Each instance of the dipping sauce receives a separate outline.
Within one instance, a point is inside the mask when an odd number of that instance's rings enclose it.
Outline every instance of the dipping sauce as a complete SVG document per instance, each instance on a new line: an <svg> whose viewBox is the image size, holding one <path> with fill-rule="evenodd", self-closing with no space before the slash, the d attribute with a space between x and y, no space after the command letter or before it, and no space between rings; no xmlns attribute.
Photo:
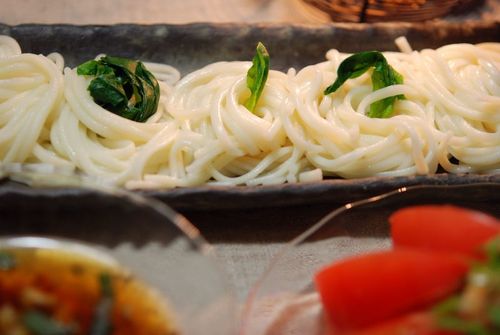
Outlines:
<svg viewBox="0 0 500 335"><path fill-rule="evenodd" d="M62 249L42 248L0 248L0 335L116 335L120 334L169 335L179 334L175 327L173 318L164 300L159 298L159 294L134 277L123 268L74 252Z"/></svg>

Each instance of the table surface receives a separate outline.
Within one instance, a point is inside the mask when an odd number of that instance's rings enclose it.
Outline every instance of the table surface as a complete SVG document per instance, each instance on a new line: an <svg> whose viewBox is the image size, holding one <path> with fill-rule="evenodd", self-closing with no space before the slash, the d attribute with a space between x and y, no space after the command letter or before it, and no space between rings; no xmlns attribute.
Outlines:
<svg viewBox="0 0 500 335"><path fill-rule="evenodd" d="M328 16L306 5L299 0L133 0L64 0L1 0L0 22L11 25L30 23L108 24L123 23L135 23L142 24L165 23L179 24L197 22L290 23L297 24L320 25L330 22ZM266 209L255 211L211 212L183 212L192 222L196 224L208 240L215 245L218 255L225 267L240 299L244 298L250 287L263 272L273 255L289 240L315 222L335 207L329 206L319 206L315 208L296 208L284 210ZM497 0L487 0L488 4L497 4L484 14L482 18L498 20L500 10ZM217 225L212 224L217 221Z"/></svg>

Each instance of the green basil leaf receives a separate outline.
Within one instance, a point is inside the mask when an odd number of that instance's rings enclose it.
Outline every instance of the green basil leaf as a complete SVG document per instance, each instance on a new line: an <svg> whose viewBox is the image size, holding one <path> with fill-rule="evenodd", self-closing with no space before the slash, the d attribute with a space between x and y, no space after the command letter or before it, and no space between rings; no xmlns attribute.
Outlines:
<svg viewBox="0 0 500 335"><path fill-rule="evenodd" d="M432 312L436 315L440 316L449 314L453 314L457 312L459 308L460 300L460 296L456 295L455 295L446 299L435 306L433 307Z"/></svg>
<svg viewBox="0 0 500 335"><path fill-rule="evenodd" d="M114 295L113 290L112 283L112 279L110 275L106 273L101 273L99 277L100 290L101 292L102 297L107 298L113 298Z"/></svg>
<svg viewBox="0 0 500 335"><path fill-rule="evenodd" d="M436 320L438 329L456 331L464 334L473 335L487 335L500 334L500 292L500 268L498 267L500 259L500 237L496 237L485 244L484 246L488 259L475 262L469 271L465 288L465 293L471 286L477 286L477 282L481 282L481 286L486 284L487 294L484 300L480 300L482 311L477 315L465 315L460 306L462 302L464 291L452 296L435 306L432 310Z"/></svg>
<svg viewBox="0 0 500 335"><path fill-rule="evenodd" d="M112 333L111 314L114 302L114 294L112 284L112 279L110 275L106 273L102 273L99 277L99 281L100 287L101 297L94 311L94 317L90 332L90 335L107 335Z"/></svg>
<svg viewBox="0 0 500 335"><path fill-rule="evenodd" d="M73 327L63 324L53 319L41 312L37 311L29 311L25 313L24 312L22 320L25 327L32 333L36 335L70 335L76 333Z"/></svg>
<svg viewBox="0 0 500 335"><path fill-rule="evenodd" d="M392 116L393 112L393 105L396 99L396 97L389 97L375 102L370 105L370 109L367 114L368 117L373 118L388 118Z"/></svg>
<svg viewBox="0 0 500 335"><path fill-rule="evenodd" d="M11 253L4 251L0 251L0 270L10 270L16 267L16 262L15 258Z"/></svg>
<svg viewBox="0 0 500 335"><path fill-rule="evenodd" d="M81 64L77 67L77 74L80 75L96 75L97 73L98 62L94 60L90 60Z"/></svg>
<svg viewBox="0 0 500 335"><path fill-rule="evenodd" d="M497 328L500 329L500 307L499 305L495 305L491 307L490 307L488 311L488 316L490 320L492 325Z"/></svg>
<svg viewBox="0 0 500 335"><path fill-rule="evenodd" d="M339 66L337 70L337 78L334 83L325 89L324 94L327 95L336 91L349 79L357 78L367 71L381 60L383 59L385 60L384 56L380 52L374 51L367 51L354 54L345 59Z"/></svg>
<svg viewBox="0 0 500 335"><path fill-rule="evenodd" d="M344 60L339 66L337 73L337 78L333 84L327 87L324 91L325 96L338 90L348 79L352 79L358 77L374 66L371 78L373 91L389 86L403 83L403 76L390 66L382 53L375 51L367 51L354 54ZM385 118L392 116L393 112L393 106L396 99L404 99L404 95L398 95L393 97L389 97L373 103L367 115L370 117Z"/></svg>
<svg viewBox="0 0 500 335"><path fill-rule="evenodd" d="M260 41L256 48L256 54L253 58L252 63L252 67L248 70L246 79L247 85L251 92L251 95L245 103L245 107L250 111L253 112L255 108L263 90L268 77L270 57L264 45Z"/></svg>
<svg viewBox="0 0 500 335"><path fill-rule="evenodd" d="M105 56L101 58L101 59L104 64L110 66L114 66L123 70L125 70L131 73L134 73L138 62L130 59L119 57L109 56Z"/></svg>
<svg viewBox="0 0 500 335"><path fill-rule="evenodd" d="M438 319L438 328L441 330L453 331L457 331L461 334L476 335L492 335L484 325L478 321L474 320L468 320L461 318L457 316L445 316Z"/></svg>
<svg viewBox="0 0 500 335"><path fill-rule="evenodd" d="M500 237L496 237L486 243L484 247L486 252L488 265L492 270L500 271Z"/></svg>
<svg viewBox="0 0 500 335"><path fill-rule="evenodd" d="M156 79L145 67L141 62L125 58L108 56L104 56L97 61L89 61L79 65L76 72L80 75L91 75L96 76L89 85L88 89L95 102L104 108L112 112L128 119L140 122L145 122L149 117L155 113L158 107L160 92L159 85Z"/></svg>
<svg viewBox="0 0 500 335"><path fill-rule="evenodd" d="M459 295L454 295L435 306L432 310L433 314L436 316L437 326L439 330L456 331L461 331L461 333L475 335L484 335L489 334L482 324L475 320L468 320L461 318L459 313L460 297Z"/></svg>
<svg viewBox="0 0 500 335"><path fill-rule="evenodd" d="M110 76L103 76L93 79L89 86L89 91L95 102L104 107L122 108L127 106L128 100L127 96L122 86L117 79Z"/></svg>

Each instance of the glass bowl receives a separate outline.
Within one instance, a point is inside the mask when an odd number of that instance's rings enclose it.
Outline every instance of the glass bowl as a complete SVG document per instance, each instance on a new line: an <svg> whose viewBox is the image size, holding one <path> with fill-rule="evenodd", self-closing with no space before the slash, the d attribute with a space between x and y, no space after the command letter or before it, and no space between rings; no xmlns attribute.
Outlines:
<svg viewBox="0 0 500 335"><path fill-rule="evenodd" d="M399 208L412 205L435 204L451 204L479 210L500 217L500 183L486 183L481 184L454 186L417 186L399 189L393 192L349 204L334 210L284 247L271 262L268 269L252 289L247 300L240 330L240 335L263 335L300 334L317 335L325 333L326 322L323 317L321 303L314 289L313 274L325 266L337 260L365 252L391 248L388 216Z"/></svg>
<svg viewBox="0 0 500 335"><path fill-rule="evenodd" d="M204 334L225 335L234 334L237 320L234 295L222 270L215 258L212 247L203 239L198 230L184 218L159 201L108 186L98 181L63 171L41 171L23 166L1 170L4 177L0 191L0 248L16 247L36 249L52 249L75 252L108 264L118 263L136 277L157 292L171 309L180 334L195 335ZM35 187L40 187L39 193L30 192ZM74 185L73 191L68 191L68 185ZM56 185L64 185L65 189L60 189Z"/></svg>

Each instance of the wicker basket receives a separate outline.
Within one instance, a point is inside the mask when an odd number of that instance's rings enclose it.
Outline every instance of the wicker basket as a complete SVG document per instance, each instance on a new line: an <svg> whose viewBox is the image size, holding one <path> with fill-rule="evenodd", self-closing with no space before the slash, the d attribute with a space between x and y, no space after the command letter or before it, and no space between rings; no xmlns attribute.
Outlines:
<svg viewBox="0 0 500 335"><path fill-rule="evenodd" d="M430 0L302 0L312 5L329 14L333 21L338 22L369 22L392 21L404 21L408 22L423 21L441 17L451 13L465 10L479 4L481 0L438 0L434 1Z"/></svg>

